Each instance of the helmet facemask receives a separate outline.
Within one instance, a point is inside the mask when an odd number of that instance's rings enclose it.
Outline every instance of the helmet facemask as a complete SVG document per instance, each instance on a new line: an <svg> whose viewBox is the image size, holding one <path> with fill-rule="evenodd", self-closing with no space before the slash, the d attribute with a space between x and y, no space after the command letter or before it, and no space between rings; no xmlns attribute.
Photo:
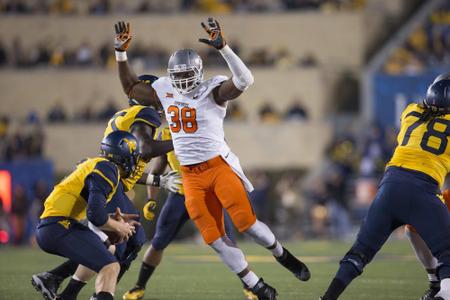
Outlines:
<svg viewBox="0 0 450 300"><path fill-rule="evenodd" d="M186 68L168 69L169 76L171 80L172 86L181 94L187 94L193 90L202 82L203 78L203 72L202 67L199 68L195 66Z"/></svg>

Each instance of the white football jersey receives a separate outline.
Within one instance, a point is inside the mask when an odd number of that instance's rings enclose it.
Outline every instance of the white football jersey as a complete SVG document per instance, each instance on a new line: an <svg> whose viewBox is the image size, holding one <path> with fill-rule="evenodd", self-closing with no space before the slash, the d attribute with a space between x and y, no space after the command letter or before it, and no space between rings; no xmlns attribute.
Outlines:
<svg viewBox="0 0 450 300"><path fill-rule="evenodd" d="M171 133L174 146L175 154L181 165L190 165L200 163L208 160L220 155L230 166L233 170L241 179L247 191L251 192L254 189L251 183L244 174L238 158L230 149L225 140L223 125L223 121L226 114L226 106L219 106L215 101L212 93L213 89L229 78L225 76L216 76L208 80L204 81L193 91L185 95L180 94L172 85L169 77L161 77L156 81L152 85L158 96L163 106L165 114Z"/></svg>
<svg viewBox="0 0 450 300"><path fill-rule="evenodd" d="M193 91L185 95L180 94L172 85L169 77L161 77L152 84L163 106L166 118L170 128L174 145L175 153L182 166L200 163L206 161L219 155L226 154L230 150L225 141L223 126L223 121L226 114L226 106L219 106L213 98L212 90L226 80L227 76L216 76L208 80L204 81Z"/></svg>

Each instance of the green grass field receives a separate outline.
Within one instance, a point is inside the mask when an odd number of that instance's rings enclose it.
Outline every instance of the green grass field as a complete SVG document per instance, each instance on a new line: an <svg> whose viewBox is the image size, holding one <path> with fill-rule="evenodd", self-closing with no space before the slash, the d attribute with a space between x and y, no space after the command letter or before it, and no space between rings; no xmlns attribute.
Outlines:
<svg viewBox="0 0 450 300"><path fill-rule="evenodd" d="M243 299L240 282L220 262L213 251L206 246L189 244L172 244L167 251L165 258L148 285L145 299L182 299L186 300ZM312 272L312 279L306 283L300 282L275 262L265 250L251 243L240 243L248 258L253 269L269 283L278 289L280 300L297 299L318 299L337 270L339 258L350 248L348 243L310 241L287 244L292 252L303 258L308 264ZM406 241L390 241L369 266L361 277L356 280L341 298L350 300L391 299L418 299L427 287L426 276ZM30 283L30 277L34 273L46 270L64 260L45 253L38 249L24 248L0 248L0 299L41 299ZM136 261L119 285L116 294L116 299L121 299L122 295L136 280L140 263ZM84 290L78 299L88 299L93 290L91 282Z"/></svg>

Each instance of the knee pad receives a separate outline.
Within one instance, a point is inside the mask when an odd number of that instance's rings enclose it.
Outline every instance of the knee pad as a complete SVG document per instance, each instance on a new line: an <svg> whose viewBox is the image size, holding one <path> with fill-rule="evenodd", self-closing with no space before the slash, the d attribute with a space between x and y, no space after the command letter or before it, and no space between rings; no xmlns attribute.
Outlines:
<svg viewBox="0 0 450 300"><path fill-rule="evenodd" d="M257 243L266 248L272 246L276 241L276 239L274 235L267 225L262 222L259 221L259 220L255 220L257 221L249 228L244 232L247 235L253 238Z"/></svg>
<svg viewBox="0 0 450 300"><path fill-rule="evenodd" d="M366 265L370 262L371 258L362 251L359 250L354 247L352 247L346 254L342 260L341 259L340 264L342 264L347 263L352 265L358 273L360 276L363 272L363 270Z"/></svg>
<svg viewBox="0 0 450 300"><path fill-rule="evenodd" d="M243 252L238 248L227 238L220 238L209 245L219 254L221 259L228 268L233 272L237 274L241 272L247 268L248 264L245 259Z"/></svg>

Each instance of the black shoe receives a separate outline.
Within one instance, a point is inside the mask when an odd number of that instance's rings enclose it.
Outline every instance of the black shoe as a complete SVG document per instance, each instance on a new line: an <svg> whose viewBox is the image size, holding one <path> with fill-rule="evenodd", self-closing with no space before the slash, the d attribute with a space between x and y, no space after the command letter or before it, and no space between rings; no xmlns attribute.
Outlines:
<svg viewBox="0 0 450 300"><path fill-rule="evenodd" d="M258 300L276 300L276 296L278 295L277 291L272 287L264 282L262 278L260 278L256 285L252 288L249 290L258 297Z"/></svg>
<svg viewBox="0 0 450 300"><path fill-rule="evenodd" d="M42 294L45 300L52 300L56 297L57 291L59 287L63 280L63 279L58 276L52 274L47 272L43 272L41 273L32 275L31 282L35 289Z"/></svg>
<svg viewBox="0 0 450 300"><path fill-rule="evenodd" d="M421 300L433 300L435 295L439 292L440 288L440 282L430 282L429 288L425 293L420 299Z"/></svg>
<svg viewBox="0 0 450 300"><path fill-rule="evenodd" d="M440 297L435 297L431 298L431 300L446 300L444 298Z"/></svg>
<svg viewBox="0 0 450 300"><path fill-rule="evenodd" d="M304 263L299 260L286 249L283 246L283 254L279 257L275 257L278 262L283 266L293 273L295 277L302 281L307 281L311 278L311 274L308 268Z"/></svg>

